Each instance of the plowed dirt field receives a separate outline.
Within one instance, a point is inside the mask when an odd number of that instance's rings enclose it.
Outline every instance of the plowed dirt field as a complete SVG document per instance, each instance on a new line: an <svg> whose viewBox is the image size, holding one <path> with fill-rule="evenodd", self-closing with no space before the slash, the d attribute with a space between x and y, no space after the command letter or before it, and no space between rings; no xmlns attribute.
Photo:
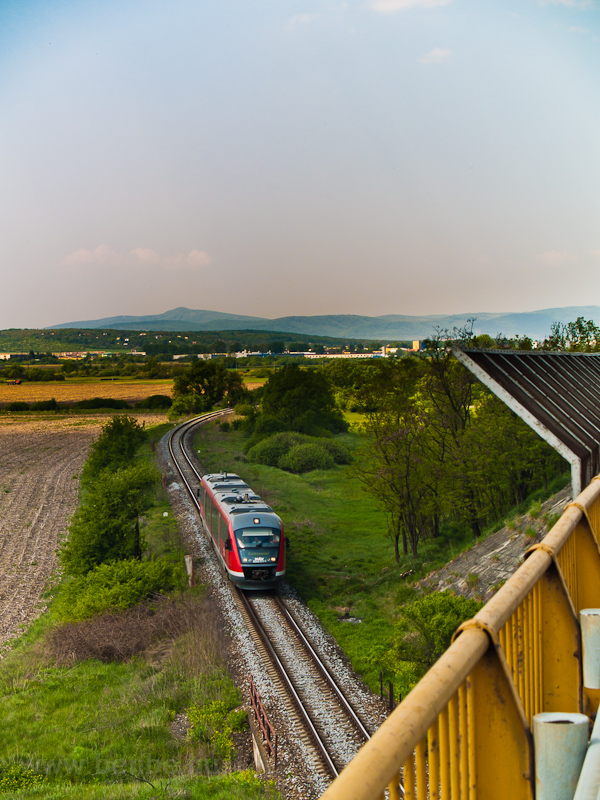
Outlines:
<svg viewBox="0 0 600 800"><path fill-rule="evenodd" d="M0 417L0 658L8 640L21 634L31 621L43 612L44 606L41 596L49 578L57 566L57 549L67 530L68 522L77 505L80 473L89 447L110 415L77 416L72 418L26 417ZM135 414L140 423L145 422L146 426L164 421L164 415Z"/></svg>

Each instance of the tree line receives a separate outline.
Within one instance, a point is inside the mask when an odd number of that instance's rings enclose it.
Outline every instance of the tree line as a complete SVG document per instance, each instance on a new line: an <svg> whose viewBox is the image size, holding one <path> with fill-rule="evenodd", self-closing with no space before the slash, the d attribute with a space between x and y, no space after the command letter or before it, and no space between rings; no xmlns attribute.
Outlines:
<svg viewBox="0 0 600 800"><path fill-rule="evenodd" d="M477 539L486 526L520 503L534 490L547 487L552 480L565 473L566 465L562 458L453 357L447 339L442 336L429 342L426 350L418 355L395 361L378 362L368 368L352 365L343 369L337 365L328 367L330 376L336 381L344 402L365 413L364 431L367 440L354 461L353 470L368 491L378 499L386 511L397 562L401 551L417 556L419 542L425 538L440 536L445 525L468 525Z"/></svg>
<svg viewBox="0 0 600 800"><path fill-rule="evenodd" d="M340 411L356 411L362 414L365 441L353 460L352 472L385 509L397 562L401 552L417 558L419 544L424 538L441 536L448 526L468 526L477 539L486 527L523 502L534 490L546 489L568 472L563 459L452 356L451 344L529 350L534 346L525 336L512 339L473 336L472 324L461 330L437 331L421 352L397 358L352 361L338 360L307 369L292 363L275 370L262 388L250 394L232 373L210 361L191 366L184 377L175 380L175 400L172 413L206 410L224 397L244 415L243 426L249 436L247 451L261 443L260 452L268 449L263 440L286 431L325 436L342 432L346 427ZM550 336L542 344L544 349L593 352L600 349L600 328L581 318L569 324L554 323Z"/></svg>

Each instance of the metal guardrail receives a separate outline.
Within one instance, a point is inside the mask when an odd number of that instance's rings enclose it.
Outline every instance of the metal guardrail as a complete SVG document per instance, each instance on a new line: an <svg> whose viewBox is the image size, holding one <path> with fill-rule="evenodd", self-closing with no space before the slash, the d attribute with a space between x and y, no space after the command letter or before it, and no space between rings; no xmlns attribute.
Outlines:
<svg viewBox="0 0 600 800"><path fill-rule="evenodd" d="M525 562L474 618L460 626L449 649L402 702L322 796L322 800L397 800L403 791L406 800L533 800L535 793L531 727L533 715L545 711L594 713L598 709L600 691L584 689L582 681L579 610L600 607L600 475L572 502L542 542L529 549Z"/></svg>
<svg viewBox="0 0 600 800"><path fill-rule="evenodd" d="M263 737L263 743L267 750L268 754L274 758L273 770L277 768L278 743L278 738L274 728L269 719L264 708L260 695L257 689L252 676L250 676L250 698L255 720L259 727Z"/></svg>

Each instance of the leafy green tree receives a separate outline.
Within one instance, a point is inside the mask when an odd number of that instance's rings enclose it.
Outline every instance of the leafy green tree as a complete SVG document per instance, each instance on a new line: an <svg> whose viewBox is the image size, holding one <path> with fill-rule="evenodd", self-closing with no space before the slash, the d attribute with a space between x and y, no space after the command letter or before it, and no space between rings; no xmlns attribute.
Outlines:
<svg viewBox="0 0 600 800"><path fill-rule="evenodd" d="M475 600L453 595L449 590L420 597L402 608L402 618L396 626L396 640L394 650L395 659L399 661L411 662L419 666L423 675L432 666L450 645L453 634L462 623L476 614L483 604Z"/></svg>
<svg viewBox="0 0 600 800"><path fill-rule="evenodd" d="M424 455L428 450L425 440L430 436L427 421L415 401L415 396L423 371L423 365L417 358L407 358L397 361L390 361L372 373L372 381L363 387L365 402L371 407L376 402L377 408L368 412L365 426L367 437L366 445L355 457L353 471L363 483L367 491L383 505L388 518L388 533L393 542L396 562L400 561L400 540L405 555L410 547L414 558L417 554L418 542L429 525L429 513L433 489L430 465Z"/></svg>
<svg viewBox="0 0 600 800"><path fill-rule="evenodd" d="M145 461L133 466L115 471L105 470L98 476L74 516L70 528L70 535L61 552L61 560L67 574L74 576L84 575L100 564L131 558L141 559L144 545L139 526L139 515L148 507L158 476L156 469Z"/></svg>
<svg viewBox="0 0 600 800"><path fill-rule="evenodd" d="M128 416L114 416L102 429L100 436L91 447L89 456L83 471L83 482L94 480L103 471L107 469L116 470L132 463L137 449L141 443L145 440L146 434L135 418Z"/></svg>
<svg viewBox="0 0 600 800"><path fill-rule="evenodd" d="M271 374L264 387L262 398L262 413L281 421L292 430L312 434L325 430L335 432L347 430L347 425L335 403L332 387L326 375L322 370L302 369L295 363L291 363Z"/></svg>
<svg viewBox="0 0 600 800"><path fill-rule="evenodd" d="M175 377L173 387L173 403L169 416L174 418L187 414L200 413L212 409L214 405L223 399L226 393L230 394L233 404L243 397L243 384L241 376L238 372L226 370L224 366L220 360L212 359L210 360L198 360L194 362L182 373Z"/></svg>
<svg viewBox="0 0 600 800"><path fill-rule="evenodd" d="M25 374L25 368L20 364L11 364L5 371L7 378L12 380L24 378Z"/></svg>
<svg viewBox="0 0 600 800"><path fill-rule="evenodd" d="M178 579L177 571L174 565L163 559L142 562L132 559L102 564L77 577L62 588L55 606L58 616L64 621L79 621L110 610L127 608L138 603L148 596L173 589L177 585Z"/></svg>
<svg viewBox="0 0 600 800"><path fill-rule="evenodd" d="M550 337L544 342L544 349L590 352L597 352L600 348L600 329L595 324L593 320L586 320L581 316L574 321L564 324L557 322L552 324Z"/></svg>

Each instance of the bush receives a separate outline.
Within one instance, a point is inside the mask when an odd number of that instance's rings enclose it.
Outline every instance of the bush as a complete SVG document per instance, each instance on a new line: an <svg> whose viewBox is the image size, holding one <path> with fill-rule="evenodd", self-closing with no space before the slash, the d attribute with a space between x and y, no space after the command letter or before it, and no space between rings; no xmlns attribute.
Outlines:
<svg viewBox="0 0 600 800"><path fill-rule="evenodd" d="M200 741L207 745L210 756L220 761L230 761L233 755L234 747L232 735L233 731L227 713L226 703L222 701L214 701L203 706L193 706L188 709L188 717L190 724L189 739Z"/></svg>
<svg viewBox="0 0 600 800"><path fill-rule="evenodd" d="M73 408L78 409L102 409L106 408L115 409L127 409L131 407L127 401L121 399L96 397L79 401L73 404Z"/></svg>
<svg viewBox="0 0 600 800"><path fill-rule="evenodd" d="M304 443L292 447L286 455L279 461L279 468L296 473L303 473L317 469L321 469L325 470L333 467L335 463L334 459L322 444L312 443Z"/></svg>
<svg viewBox="0 0 600 800"><path fill-rule="evenodd" d="M35 774L32 769L26 769L22 764L13 764L5 767L0 767L0 794L21 789L29 788L43 783L47 780L46 776L39 774Z"/></svg>
<svg viewBox="0 0 600 800"><path fill-rule="evenodd" d="M247 417L251 417L256 413L254 405L250 403L241 402L236 404L234 409L236 414Z"/></svg>
<svg viewBox="0 0 600 800"><path fill-rule="evenodd" d="M29 403L22 401L14 401L5 405L4 410L10 412L29 411Z"/></svg>
<svg viewBox="0 0 600 800"><path fill-rule="evenodd" d="M318 468L327 469L336 464L348 464L351 458L349 450L341 444L330 439L318 439L294 432L289 431L276 434L255 443L255 434L251 441L252 445L248 450L248 458L254 462L295 472L302 472ZM293 462L287 459L291 450L296 448L300 445L305 446L309 445L317 450L301 451L293 457ZM304 463L314 463L318 465L300 469L291 467L292 463L298 466Z"/></svg>
<svg viewBox="0 0 600 800"><path fill-rule="evenodd" d="M327 451L332 457L336 464L349 464L351 461L351 453L345 446L338 442L328 439L321 439L318 443L327 450Z"/></svg>
<svg viewBox="0 0 600 800"><path fill-rule="evenodd" d="M230 429L230 424L227 420L223 422L219 423L219 429L223 432L228 432Z"/></svg>
<svg viewBox="0 0 600 800"><path fill-rule="evenodd" d="M59 405L55 398L49 399L51 400L37 401L32 403L30 408L34 411L55 411L59 409Z"/></svg>
<svg viewBox="0 0 600 800"><path fill-rule="evenodd" d="M275 467L279 467L281 459L287 455L291 448L306 441L306 438L300 434L291 432L282 432L264 439L253 446L248 451L248 455L249 459L258 463Z"/></svg>
<svg viewBox="0 0 600 800"><path fill-rule="evenodd" d="M172 399L166 395L157 394L148 397L143 400L139 401L134 404L135 408L150 410L161 410L170 408L172 404Z"/></svg>
<svg viewBox="0 0 600 800"><path fill-rule="evenodd" d="M443 591L423 596L408 604L402 610L402 618L397 627L396 653L400 660L414 663L420 665L424 671L430 668L449 646L454 633L461 623L474 616L484 604L475 600L455 595L448 591Z"/></svg>
<svg viewBox="0 0 600 800"><path fill-rule="evenodd" d="M137 449L145 440L146 434L135 418L128 416L114 416L108 423L104 425L100 435L90 449L90 454L84 468L83 475L84 482L96 478L104 470L108 469L115 470L127 466L132 463Z"/></svg>
<svg viewBox="0 0 600 800"><path fill-rule="evenodd" d="M103 564L94 568L84 576L75 579L63 587L55 603L55 608L60 619L67 621L84 620L108 610L129 608L151 595L172 590L179 582L175 567L164 560L141 562L134 559Z"/></svg>
<svg viewBox="0 0 600 800"><path fill-rule="evenodd" d="M258 435L270 435L291 430L290 426L283 421L273 416L262 415L257 418L254 430L254 433Z"/></svg>
<svg viewBox="0 0 600 800"><path fill-rule="evenodd" d="M82 576L102 564L134 558L141 559L145 544L139 525L139 516L150 504L158 477L157 469L147 461L124 469L116 470L106 469L97 476L74 515L70 527L70 535L62 549L60 557L66 573L73 576Z"/></svg>

